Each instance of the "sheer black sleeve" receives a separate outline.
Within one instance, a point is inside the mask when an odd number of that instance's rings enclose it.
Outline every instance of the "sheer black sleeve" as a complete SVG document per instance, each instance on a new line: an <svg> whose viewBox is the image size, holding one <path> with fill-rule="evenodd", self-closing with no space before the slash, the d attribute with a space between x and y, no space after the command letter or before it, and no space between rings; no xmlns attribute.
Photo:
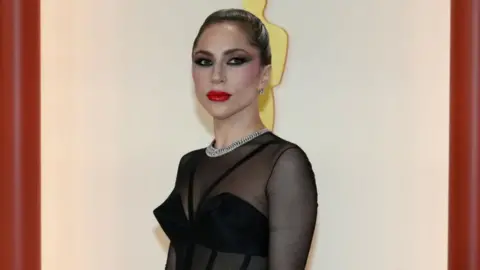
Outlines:
<svg viewBox="0 0 480 270"><path fill-rule="evenodd" d="M180 159L177 169L176 179L174 188L172 191L171 195L175 193L177 191L177 187L182 184L179 180L179 175L181 171L185 166L185 165L192 155L192 151L182 156ZM175 249L172 243L169 244L169 245L166 263L165 266L165 270L176 270L176 254Z"/></svg>
<svg viewBox="0 0 480 270"><path fill-rule="evenodd" d="M171 243L169 246L168 252L167 259L165 267L165 270L175 270L176 268L176 258L175 251Z"/></svg>
<svg viewBox="0 0 480 270"><path fill-rule="evenodd" d="M306 264L311 245L313 235L317 217L317 189L314 174L310 163L305 153L298 147L291 147L283 152L279 157L275 165L267 186L267 193L269 208L270 235L269 239L269 269L280 270L296 270L305 269Z"/></svg>

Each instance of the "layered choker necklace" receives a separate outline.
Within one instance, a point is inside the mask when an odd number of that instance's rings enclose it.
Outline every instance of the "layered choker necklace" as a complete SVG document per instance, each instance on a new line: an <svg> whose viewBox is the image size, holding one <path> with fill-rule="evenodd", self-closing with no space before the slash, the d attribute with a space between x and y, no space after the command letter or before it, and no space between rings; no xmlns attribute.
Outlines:
<svg viewBox="0 0 480 270"><path fill-rule="evenodd" d="M206 147L205 152L208 157L218 157L226 154L231 152L237 148L268 132L270 131L267 128L263 128L265 129L258 130L240 139L235 141L231 144L228 146L221 148L215 148L214 145L215 141L213 141L210 145Z"/></svg>

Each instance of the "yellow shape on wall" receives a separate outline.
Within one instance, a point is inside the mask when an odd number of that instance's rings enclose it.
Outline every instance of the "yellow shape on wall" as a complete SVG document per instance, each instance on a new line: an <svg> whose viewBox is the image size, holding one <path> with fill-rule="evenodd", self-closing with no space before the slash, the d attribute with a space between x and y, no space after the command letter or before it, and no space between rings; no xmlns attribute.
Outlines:
<svg viewBox="0 0 480 270"><path fill-rule="evenodd" d="M265 25L269 34L272 57L272 66L270 83L268 87L264 89L264 94L260 96L259 100L260 116L265 126L271 130L273 130L275 117L275 102L273 89L280 84L285 69L288 47L288 34L284 29L267 21L264 15L265 9L267 4L267 0L242 0L243 8L257 16Z"/></svg>

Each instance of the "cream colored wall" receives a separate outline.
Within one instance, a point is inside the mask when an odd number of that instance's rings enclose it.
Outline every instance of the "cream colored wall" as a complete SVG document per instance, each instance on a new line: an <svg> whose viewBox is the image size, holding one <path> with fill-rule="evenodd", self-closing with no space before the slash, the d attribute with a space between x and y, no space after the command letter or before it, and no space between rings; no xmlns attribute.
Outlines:
<svg viewBox="0 0 480 270"><path fill-rule="evenodd" d="M320 213L314 248L311 253L311 269L334 270L446 270L447 224L449 1L417 0L395 1L292 1L270 0L267 17L287 30L290 37L290 49L286 72L281 85L276 88L276 133L301 145L310 156L318 177ZM189 71L191 42L201 22L208 13L219 8L241 6L241 0L175 1L142 1L44 0L42 4L42 202L43 270L103 270L162 269L165 260L167 241L160 231L160 241L155 235L156 222L151 212L168 194L173 184L178 158L191 149L205 146L210 139L208 118L196 108Z"/></svg>

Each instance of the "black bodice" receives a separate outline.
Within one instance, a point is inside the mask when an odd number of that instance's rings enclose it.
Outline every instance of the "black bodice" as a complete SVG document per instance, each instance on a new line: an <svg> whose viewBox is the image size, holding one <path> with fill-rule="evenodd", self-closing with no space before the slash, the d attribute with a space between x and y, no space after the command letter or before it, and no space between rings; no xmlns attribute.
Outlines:
<svg viewBox="0 0 480 270"><path fill-rule="evenodd" d="M309 251L317 214L317 193L314 175L309 161L303 150L296 145L282 139L271 133L267 133L260 136L228 154L214 158L207 157L203 149L192 151L181 158L174 189L166 201L154 210L154 215L171 241L166 268L175 270L236 269L262 270L267 269L284 270L297 270L304 269Z"/></svg>

